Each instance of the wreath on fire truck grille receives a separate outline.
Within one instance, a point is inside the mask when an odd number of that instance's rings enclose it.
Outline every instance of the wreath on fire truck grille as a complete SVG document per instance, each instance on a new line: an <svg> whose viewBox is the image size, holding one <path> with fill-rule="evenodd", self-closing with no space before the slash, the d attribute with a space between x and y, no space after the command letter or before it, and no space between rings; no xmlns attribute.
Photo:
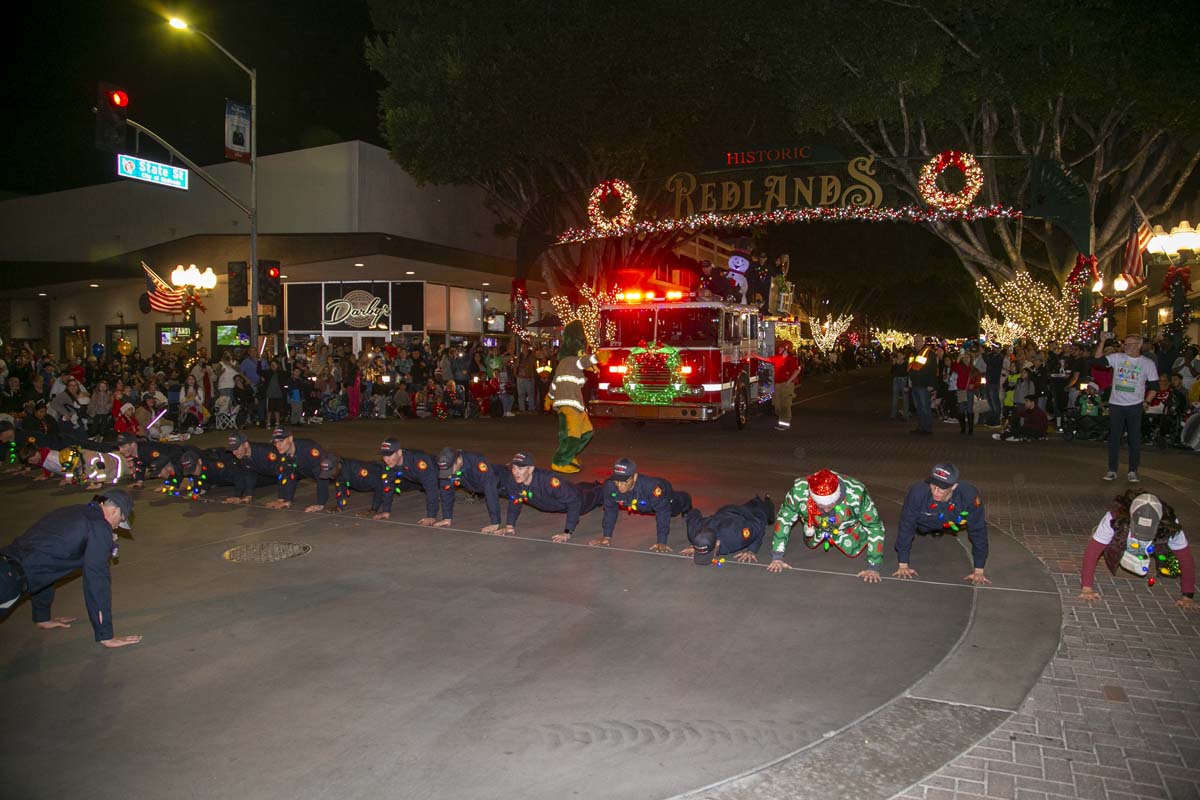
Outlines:
<svg viewBox="0 0 1200 800"><path fill-rule="evenodd" d="M677 348L652 342L629 350L628 370L623 389L633 402L640 404L657 405L670 404L686 390L680 371L680 356Z"/></svg>

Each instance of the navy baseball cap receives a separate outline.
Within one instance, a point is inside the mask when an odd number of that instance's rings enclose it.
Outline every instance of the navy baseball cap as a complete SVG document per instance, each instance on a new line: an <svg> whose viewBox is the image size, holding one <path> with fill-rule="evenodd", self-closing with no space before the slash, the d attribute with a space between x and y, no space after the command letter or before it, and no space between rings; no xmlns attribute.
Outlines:
<svg viewBox="0 0 1200 800"><path fill-rule="evenodd" d="M276 427L272 433L272 441L279 441L293 436L293 433L290 428L284 427Z"/></svg>
<svg viewBox="0 0 1200 800"><path fill-rule="evenodd" d="M326 453L318 460L318 479L327 479L332 478L337 469L338 464L340 460L336 454L330 453Z"/></svg>
<svg viewBox="0 0 1200 800"><path fill-rule="evenodd" d="M714 529L705 526L688 537L694 550L694 563L704 565L711 564L715 555L717 538Z"/></svg>
<svg viewBox="0 0 1200 800"><path fill-rule="evenodd" d="M524 451L516 453L510 463L512 466L523 467L530 467L535 466L534 458L531 453L530 453Z"/></svg>
<svg viewBox="0 0 1200 800"><path fill-rule="evenodd" d="M118 527L125 530L130 530L130 520L133 512L134 502L130 495L122 489L112 489L95 498L95 502L107 502L119 508L122 513L123 518Z"/></svg>
<svg viewBox="0 0 1200 800"><path fill-rule="evenodd" d="M194 472L200 461L200 455L194 451L188 450L181 454L180 459L180 467L182 472L186 474Z"/></svg>
<svg viewBox="0 0 1200 800"><path fill-rule="evenodd" d="M929 482L942 488L947 489L957 483L959 479L959 471L952 463L944 462L935 465L932 469L929 478Z"/></svg>
<svg viewBox="0 0 1200 800"><path fill-rule="evenodd" d="M240 432L233 432L227 438L227 448L231 451L235 451L248 441L246 436Z"/></svg>
<svg viewBox="0 0 1200 800"><path fill-rule="evenodd" d="M442 449L438 454L436 458L438 469L438 478L443 479L450 477L453 473L454 464L457 459L458 455L457 451L452 448L447 447Z"/></svg>
<svg viewBox="0 0 1200 800"><path fill-rule="evenodd" d="M633 460L626 458L621 458L614 464L611 477L616 480L626 480L637 472L637 465Z"/></svg>
<svg viewBox="0 0 1200 800"><path fill-rule="evenodd" d="M381 455L391 455L401 451L402 447L398 438L394 437L384 439L380 446L379 453Z"/></svg>
<svg viewBox="0 0 1200 800"><path fill-rule="evenodd" d="M126 432L117 433L116 441L117 445L121 446L129 444L134 444L137 442L137 438L134 434Z"/></svg>

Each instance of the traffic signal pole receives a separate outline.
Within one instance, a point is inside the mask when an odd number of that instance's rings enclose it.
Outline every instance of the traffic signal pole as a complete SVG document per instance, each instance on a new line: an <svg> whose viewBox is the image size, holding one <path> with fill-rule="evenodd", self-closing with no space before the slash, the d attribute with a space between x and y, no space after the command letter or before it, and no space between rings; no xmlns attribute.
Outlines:
<svg viewBox="0 0 1200 800"><path fill-rule="evenodd" d="M135 130L146 135L169 151L172 155L181 160L185 165L252 220L254 219L253 204L249 207L244 204L229 190L218 181L209 173L190 159L166 140L148 128L131 119L127 119L126 124Z"/></svg>
<svg viewBox="0 0 1200 800"><path fill-rule="evenodd" d="M247 288L250 298L250 333L251 349L259 348L258 339L259 335L258 294L257 273L252 283L250 274L257 271L257 237L258 227L257 204L257 88L256 69L248 69L211 38L204 34L203 35L249 74L251 85L251 142L250 162L251 178L251 187L249 216L250 226L250 265L247 270Z"/></svg>

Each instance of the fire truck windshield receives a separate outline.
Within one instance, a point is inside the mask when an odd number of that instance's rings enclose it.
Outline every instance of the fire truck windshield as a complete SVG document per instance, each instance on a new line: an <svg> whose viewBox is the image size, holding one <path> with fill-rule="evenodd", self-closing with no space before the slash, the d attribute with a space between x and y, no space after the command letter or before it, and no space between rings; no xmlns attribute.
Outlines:
<svg viewBox="0 0 1200 800"><path fill-rule="evenodd" d="M714 308L677 307L661 307L656 310L651 308L623 308L606 310L603 314L607 333L604 343L608 346L629 348L652 342L674 346L717 346L721 310Z"/></svg>
<svg viewBox="0 0 1200 800"><path fill-rule="evenodd" d="M653 309L645 308L622 308L603 311L606 332L605 341L606 346L631 348L654 340L654 323L655 313Z"/></svg>
<svg viewBox="0 0 1200 800"><path fill-rule="evenodd" d="M655 340L662 344L674 346L718 346L717 338L719 329L720 311L714 308L695 308L677 307L677 308L659 308Z"/></svg>

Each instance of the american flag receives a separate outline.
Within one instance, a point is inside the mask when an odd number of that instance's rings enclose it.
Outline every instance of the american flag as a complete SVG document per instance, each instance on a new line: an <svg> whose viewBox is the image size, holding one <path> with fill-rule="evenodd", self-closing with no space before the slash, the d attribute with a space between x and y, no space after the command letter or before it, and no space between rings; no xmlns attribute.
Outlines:
<svg viewBox="0 0 1200 800"><path fill-rule="evenodd" d="M1145 273L1142 255L1154 235L1146 220L1139 211L1135 209L1131 221L1130 237L1126 245L1122 266L1122 274L1132 287L1136 287L1145 281Z"/></svg>
<svg viewBox="0 0 1200 800"><path fill-rule="evenodd" d="M148 294L150 306L156 312L172 314L182 313L186 291L171 287L146 264L142 261L142 266L146 274L146 290Z"/></svg>

